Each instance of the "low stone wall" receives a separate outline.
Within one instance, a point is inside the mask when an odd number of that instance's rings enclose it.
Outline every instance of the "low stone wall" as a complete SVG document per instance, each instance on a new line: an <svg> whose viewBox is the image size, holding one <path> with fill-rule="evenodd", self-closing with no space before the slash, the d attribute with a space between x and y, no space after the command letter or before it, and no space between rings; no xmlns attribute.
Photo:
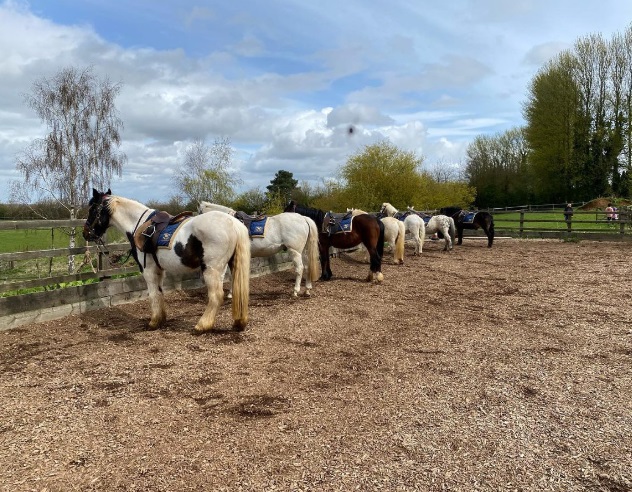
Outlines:
<svg viewBox="0 0 632 492"><path fill-rule="evenodd" d="M0 330L15 328L25 324L47 321L67 316L80 314L91 310L105 308L146 298L148 294L145 281L142 275L120 279L107 279L97 283L23 295L0 298ZM280 253L269 258L251 258L251 277L256 277L292 268L290 256L286 253ZM175 277L167 274L164 284L165 291L201 288L204 285L199 273L184 277Z"/></svg>

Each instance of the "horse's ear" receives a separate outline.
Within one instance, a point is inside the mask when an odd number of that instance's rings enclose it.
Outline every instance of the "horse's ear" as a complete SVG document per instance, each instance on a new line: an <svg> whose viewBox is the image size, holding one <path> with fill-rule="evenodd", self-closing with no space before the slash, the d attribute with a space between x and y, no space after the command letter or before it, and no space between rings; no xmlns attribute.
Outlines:
<svg viewBox="0 0 632 492"><path fill-rule="evenodd" d="M107 191L105 194L108 195L112 195L111 189L109 187Z"/></svg>
<svg viewBox="0 0 632 492"><path fill-rule="evenodd" d="M101 193L95 188L93 188L93 199L98 199L101 195Z"/></svg>

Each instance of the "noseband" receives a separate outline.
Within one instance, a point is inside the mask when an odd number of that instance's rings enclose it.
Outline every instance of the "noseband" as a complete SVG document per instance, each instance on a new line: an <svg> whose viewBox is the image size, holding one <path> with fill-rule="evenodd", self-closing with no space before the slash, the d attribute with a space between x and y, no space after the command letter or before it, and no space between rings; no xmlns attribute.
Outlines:
<svg viewBox="0 0 632 492"><path fill-rule="evenodd" d="M102 235L98 237L95 230L95 226L101 221L102 212L105 206L103 196L97 206L95 216L92 222L88 222L88 218L84 225L84 229L86 229L91 237L94 238L93 241L99 240Z"/></svg>

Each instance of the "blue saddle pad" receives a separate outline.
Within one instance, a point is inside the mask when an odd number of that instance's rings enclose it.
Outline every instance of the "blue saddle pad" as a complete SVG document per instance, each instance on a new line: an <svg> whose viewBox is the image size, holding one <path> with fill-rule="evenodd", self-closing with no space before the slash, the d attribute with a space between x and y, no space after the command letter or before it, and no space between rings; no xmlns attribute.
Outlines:
<svg viewBox="0 0 632 492"><path fill-rule="evenodd" d="M254 220L250 223L249 230L249 235L252 237L264 237L265 233L265 228L268 217L266 217L261 220L254 221Z"/></svg>
<svg viewBox="0 0 632 492"><path fill-rule="evenodd" d="M341 221L331 226L330 230L330 234L345 233L351 231L352 216L350 216L339 220Z"/></svg>
<svg viewBox="0 0 632 492"><path fill-rule="evenodd" d="M164 248L171 248L171 239L174 234L179 227L186 221L183 221L175 224L167 225L160 234L157 241L157 247Z"/></svg>
<svg viewBox="0 0 632 492"><path fill-rule="evenodd" d="M463 219L463 223L469 223L469 224L473 223L475 216L476 216L476 212L468 212L464 215Z"/></svg>
<svg viewBox="0 0 632 492"><path fill-rule="evenodd" d="M421 218L423 219L425 226L426 224L426 227L429 222L431 218L431 216L425 216Z"/></svg>

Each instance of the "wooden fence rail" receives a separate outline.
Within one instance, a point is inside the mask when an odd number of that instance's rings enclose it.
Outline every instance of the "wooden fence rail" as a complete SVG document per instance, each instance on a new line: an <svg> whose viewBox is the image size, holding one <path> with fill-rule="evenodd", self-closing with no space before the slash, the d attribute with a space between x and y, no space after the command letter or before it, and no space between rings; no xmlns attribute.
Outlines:
<svg viewBox="0 0 632 492"><path fill-rule="evenodd" d="M0 295L0 330L31 322L57 318L69 314L81 313L87 310L146 297L146 286L142 277L136 274L139 268L131 261L121 264L110 259L122 256L129 250L129 243L107 244L107 251L93 245L30 251L0 253ZM632 221L629 211L620 211L618 220L609 223L609 227L603 227L607 215L602 211L575 211L571 220L565 223L564 219L538 218L538 214L547 211L521 210L493 211L496 234L512 237L569 238L604 240L632 240ZM92 255L89 271L69 272L49 267L45 275L36 272L26 278L2 274L2 267L6 270L15 262L48 261L51 266L53 259L85 254ZM46 220L0 221L0 231L37 229L82 228L84 219L71 220ZM251 275L256 276L292 267L289 256L284 252L269 258L252 258ZM202 287L198 273L187 277L167 277L165 289ZM466 235L481 235L482 231L466 231ZM38 288L40 292L22 293ZM556 209L555 214L562 214L562 210Z"/></svg>

